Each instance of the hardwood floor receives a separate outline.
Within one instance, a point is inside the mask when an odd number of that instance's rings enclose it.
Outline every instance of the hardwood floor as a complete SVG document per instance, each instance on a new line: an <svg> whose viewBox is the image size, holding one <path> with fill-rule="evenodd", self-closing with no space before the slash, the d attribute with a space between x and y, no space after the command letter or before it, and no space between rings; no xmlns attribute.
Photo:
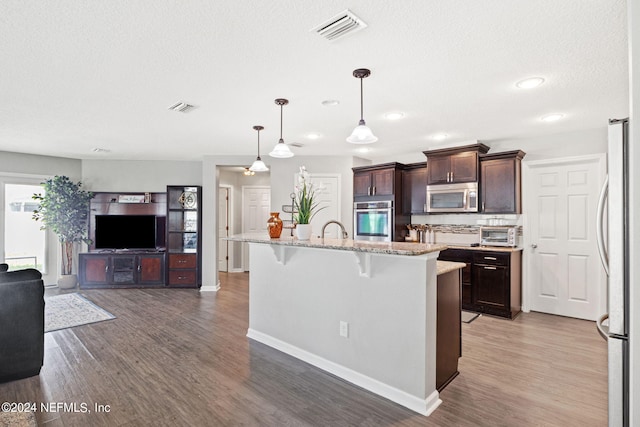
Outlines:
<svg viewBox="0 0 640 427"><path fill-rule="evenodd" d="M441 393L442 405L429 417L424 417L284 354L246 338L248 323L248 274L221 274L222 288L218 293L200 293L196 290L164 289L80 290L86 297L115 315L117 319L45 334L45 362L40 376L0 385L0 400L12 402L45 402L86 403L92 413L57 412L37 413L38 424L49 426L392 426L607 426L606 344L598 335L592 322L535 313L524 313L513 321L485 316L463 326L463 355L459 365L460 375ZM110 413L95 413L94 404L110 405Z"/></svg>

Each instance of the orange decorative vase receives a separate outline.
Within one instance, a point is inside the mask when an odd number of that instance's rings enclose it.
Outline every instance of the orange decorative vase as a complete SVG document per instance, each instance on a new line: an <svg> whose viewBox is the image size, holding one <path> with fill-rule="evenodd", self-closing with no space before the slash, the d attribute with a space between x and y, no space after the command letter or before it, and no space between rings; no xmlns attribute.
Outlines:
<svg viewBox="0 0 640 427"><path fill-rule="evenodd" d="M271 212L270 215L271 215L267 222L268 230L270 238L279 238L281 234L283 226L283 222L279 217L279 212Z"/></svg>

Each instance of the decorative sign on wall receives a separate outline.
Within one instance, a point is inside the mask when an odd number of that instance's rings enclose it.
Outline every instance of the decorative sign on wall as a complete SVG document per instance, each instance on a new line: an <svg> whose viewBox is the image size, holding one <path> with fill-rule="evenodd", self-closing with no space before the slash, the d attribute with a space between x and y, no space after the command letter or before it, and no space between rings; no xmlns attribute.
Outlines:
<svg viewBox="0 0 640 427"><path fill-rule="evenodd" d="M145 195L119 195L118 200L119 203L145 203Z"/></svg>

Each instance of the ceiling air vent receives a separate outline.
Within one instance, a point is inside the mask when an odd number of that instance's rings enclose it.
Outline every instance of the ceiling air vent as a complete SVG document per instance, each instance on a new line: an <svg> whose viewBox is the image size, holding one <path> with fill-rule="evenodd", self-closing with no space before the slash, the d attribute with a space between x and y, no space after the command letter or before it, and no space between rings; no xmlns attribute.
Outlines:
<svg viewBox="0 0 640 427"><path fill-rule="evenodd" d="M304 147L304 144L297 142L290 142L292 143L287 143L287 145L293 147L300 148Z"/></svg>
<svg viewBox="0 0 640 427"><path fill-rule="evenodd" d="M195 108L193 105L183 102L178 102L170 107L167 109L178 112L186 113L190 111Z"/></svg>
<svg viewBox="0 0 640 427"><path fill-rule="evenodd" d="M353 33L367 27L367 24L347 9L310 30L331 41Z"/></svg>

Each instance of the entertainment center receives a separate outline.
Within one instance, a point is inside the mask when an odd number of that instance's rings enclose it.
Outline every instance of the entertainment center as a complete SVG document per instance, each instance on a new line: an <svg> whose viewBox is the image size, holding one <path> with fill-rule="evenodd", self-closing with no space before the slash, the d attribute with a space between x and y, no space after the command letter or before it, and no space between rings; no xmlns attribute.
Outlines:
<svg viewBox="0 0 640 427"><path fill-rule="evenodd" d="M202 190L200 186L167 186L167 193L118 193L96 192L90 204L89 237L92 241L88 252L79 254L79 280L81 288L171 287L188 288L197 288L201 286L202 246L201 238L202 220L201 210L202 200Z"/></svg>

